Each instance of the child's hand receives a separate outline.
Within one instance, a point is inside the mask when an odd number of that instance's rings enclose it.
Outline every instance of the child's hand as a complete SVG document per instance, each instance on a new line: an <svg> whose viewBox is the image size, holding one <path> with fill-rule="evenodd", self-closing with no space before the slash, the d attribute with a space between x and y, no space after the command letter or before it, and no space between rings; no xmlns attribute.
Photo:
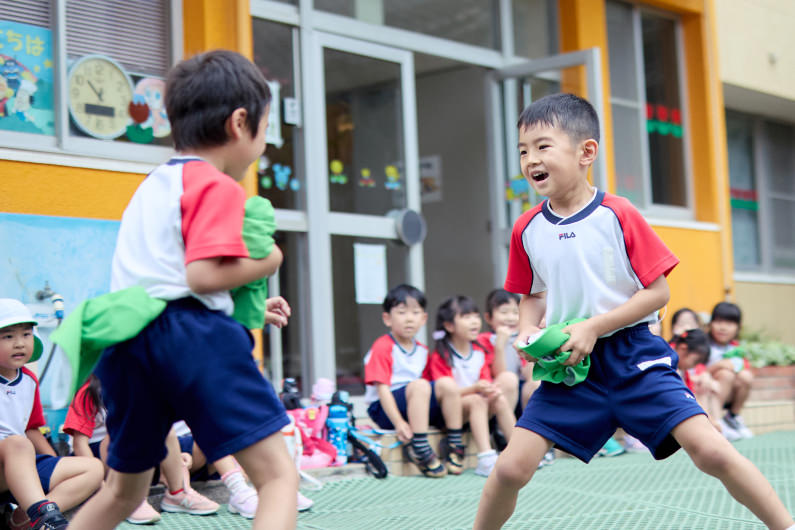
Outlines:
<svg viewBox="0 0 795 530"><path fill-rule="evenodd" d="M397 425L395 430L399 440L403 443L410 443L413 437L413 432L410 426L407 422L404 421Z"/></svg>
<svg viewBox="0 0 795 530"><path fill-rule="evenodd" d="M533 327L526 330L523 330L518 333L517 338L513 344L514 348L523 358L530 362L535 362L537 359L527 354L522 348L522 347L526 346L528 341L531 336L539 332L542 328L537 327Z"/></svg>
<svg viewBox="0 0 795 530"><path fill-rule="evenodd" d="M571 353L564 365L568 366L572 366L576 365L592 352L593 348L598 337L598 335L592 324L590 319L564 327L561 332L571 335L569 340L561 346L560 351L565 352L570 351Z"/></svg>
<svg viewBox="0 0 795 530"><path fill-rule="evenodd" d="M507 344L509 339L513 332L511 328L507 326L498 326L495 331L496 335L496 339L495 343L504 349Z"/></svg>
<svg viewBox="0 0 795 530"><path fill-rule="evenodd" d="M268 298L266 301L265 323L273 325L278 328L282 328L286 325L291 314L291 308L285 299L280 296Z"/></svg>

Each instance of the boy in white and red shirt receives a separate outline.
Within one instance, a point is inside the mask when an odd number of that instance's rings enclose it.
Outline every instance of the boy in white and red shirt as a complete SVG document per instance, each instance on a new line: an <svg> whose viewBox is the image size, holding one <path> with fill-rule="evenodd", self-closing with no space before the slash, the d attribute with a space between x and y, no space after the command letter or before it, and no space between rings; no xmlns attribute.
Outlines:
<svg viewBox="0 0 795 530"><path fill-rule="evenodd" d="M32 528L63 529L68 525L60 510L67 510L85 500L100 486L103 472L101 464L93 459L78 457L57 457L39 430L45 421L39 395L38 381L34 373L24 366L29 361L38 359L42 350L42 342L34 335L33 326L37 324L27 307L16 299L0 299L0 422L0 466L3 470L0 480L0 503L13 502L19 506L9 514L5 523L10 529ZM56 470L58 479L53 480Z"/></svg>
<svg viewBox="0 0 795 530"><path fill-rule="evenodd" d="M403 442L405 456L417 466L424 475L430 477L444 477L447 473L460 474L463 468L462 415L460 396L455 382L450 378L434 383L421 378L428 359L428 348L413 338L427 320L425 295L410 285L401 284L390 290L383 302L383 322L391 331L376 340L364 359L365 365L366 400L370 418L382 429L395 429L399 440ZM448 452L446 465L442 464L428 442L428 424L447 429L448 443L456 448Z"/></svg>

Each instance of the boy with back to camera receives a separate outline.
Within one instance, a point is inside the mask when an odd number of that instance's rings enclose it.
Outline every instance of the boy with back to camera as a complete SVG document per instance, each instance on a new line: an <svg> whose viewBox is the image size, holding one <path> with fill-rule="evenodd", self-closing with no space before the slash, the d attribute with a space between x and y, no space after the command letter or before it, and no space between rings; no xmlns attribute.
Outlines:
<svg viewBox="0 0 795 530"><path fill-rule="evenodd" d="M259 69L235 51L216 50L189 58L173 68L168 77L165 102L178 155L149 174L136 191L124 213L113 260L111 291L143 285L150 296L168 301L165 310L135 337L105 350L95 370L102 384L110 440L107 463L110 470L104 487L74 517L73 528L112 529L138 506L147 492L153 469L165 457L164 439L175 420L184 419L210 462L233 453L259 494L253 528L293 528L296 523L297 472L279 430L290 422L270 383L262 377L251 354L253 342L250 332L230 317L234 308L229 290L274 273L283 259L277 246L265 259L251 259L242 238L245 194L239 183L249 165L264 152L270 91Z"/></svg>
<svg viewBox="0 0 795 530"><path fill-rule="evenodd" d="M0 399L0 505L12 502L18 505L13 512L7 504L0 526L15 530L24 528L45 529L65 529L68 524L60 510L69 510L86 499L98 489L102 480L102 464L91 457L57 457L39 430L45 423L36 376L24 365L42 353L42 343L34 333L35 321L27 307L18 300L3 297L0 301L0 384L3 388Z"/></svg>
<svg viewBox="0 0 795 530"><path fill-rule="evenodd" d="M391 331L377 339L365 357L365 382L367 386L365 401L369 404L368 415L382 429L394 429L400 441L404 443L404 454L426 476L439 479L448 473L459 474L463 471L464 448L462 438L462 404L457 386L452 378L442 378L434 383L422 378L428 357L428 348L414 338L427 319L426 299L423 293L413 286L402 284L391 289L384 298L382 320ZM449 445L446 464L442 464L430 445L428 439L428 424L447 429Z"/></svg>
<svg viewBox="0 0 795 530"><path fill-rule="evenodd" d="M518 349L538 330L543 317L549 325L578 318L587 319L562 329L570 337L559 351L571 352L565 364L574 367L590 354L590 368L586 380L573 386L544 382L532 396L509 443L485 484L475 523L477 529L500 528L514 511L518 491L531 479L543 455L553 444L587 463L619 426L646 445L656 459L666 458L682 446L699 469L721 480L731 495L747 507L770 528L778 530L795 527L793 520L765 478L749 460L739 454L714 428L676 372L677 357L664 340L650 333L648 323L657 319L657 311L670 299L666 276L678 262L629 201L593 188L586 176L598 153L599 120L592 106L583 99L570 94L557 94L539 99L524 110L518 122L520 163L523 174L537 193L549 199L520 216L513 228L505 290L521 293Z"/></svg>

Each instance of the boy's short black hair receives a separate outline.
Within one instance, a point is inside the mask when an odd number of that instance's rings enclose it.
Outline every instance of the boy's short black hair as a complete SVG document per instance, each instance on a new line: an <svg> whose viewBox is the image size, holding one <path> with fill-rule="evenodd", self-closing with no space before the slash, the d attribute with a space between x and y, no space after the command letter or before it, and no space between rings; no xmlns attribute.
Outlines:
<svg viewBox="0 0 795 530"><path fill-rule="evenodd" d="M485 310L488 315L491 315L495 309L502 305L513 301L518 304L520 300L519 296L506 290L501 288L493 289L487 296Z"/></svg>
<svg viewBox="0 0 795 530"><path fill-rule="evenodd" d="M741 323L742 314L740 308L736 304L729 302L720 302L714 306L711 317L711 321L718 320L724 320L737 323L739 326Z"/></svg>
<svg viewBox="0 0 795 530"><path fill-rule="evenodd" d="M540 124L560 129L576 142L592 139L598 143L600 139L599 119L594 107L586 100L571 93L557 93L540 98L526 107L520 116L517 125L520 130Z"/></svg>
<svg viewBox="0 0 795 530"><path fill-rule="evenodd" d="M252 62L239 53L227 50L213 50L180 62L169 72L165 96L165 104L175 148L179 151L223 145L228 139L224 123L237 108L244 108L247 112L247 124L252 136L257 134L259 123L271 99L271 92L262 73Z"/></svg>
<svg viewBox="0 0 795 530"><path fill-rule="evenodd" d="M414 299L425 310L427 302L424 294L420 290L413 286L406 284L400 284L389 290L383 302L382 306L385 313L389 313L394 308L401 304L406 303L409 298Z"/></svg>
<svg viewBox="0 0 795 530"><path fill-rule="evenodd" d="M675 336L672 342L677 346L681 344L685 344L690 352L697 353L699 356L699 363L705 364L708 361L710 353L710 342L707 333L700 329L693 329L683 332L682 334Z"/></svg>

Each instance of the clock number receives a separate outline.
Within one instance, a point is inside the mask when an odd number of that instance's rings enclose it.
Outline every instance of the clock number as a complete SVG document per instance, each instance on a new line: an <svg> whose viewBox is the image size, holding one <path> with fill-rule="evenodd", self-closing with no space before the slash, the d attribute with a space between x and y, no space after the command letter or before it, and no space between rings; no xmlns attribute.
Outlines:
<svg viewBox="0 0 795 530"><path fill-rule="evenodd" d="M99 118L97 118L95 124L96 129L101 131L104 127L103 128L104 122Z"/></svg>
<svg viewBox="0 0 795 530"><path fill-rule="evenodd" d="M80 94L80 90L76 87L73 87L71 91L71 96L73 99L77 99L78 98Z"/></svg>
<svg viewBox="0 0 795 530"><path fill-rule="evenodd" d="M75 83L78 85L83 85L84 81L84 77L81 75L76 75L75 78Z"/></svg>
<svg viewBox="0 0 795 530"><path fill-rule="evenodd" d="M101 64L97 64L95 67L95 72L97 75L101 75L104 69L103 65Z"/></svg>

